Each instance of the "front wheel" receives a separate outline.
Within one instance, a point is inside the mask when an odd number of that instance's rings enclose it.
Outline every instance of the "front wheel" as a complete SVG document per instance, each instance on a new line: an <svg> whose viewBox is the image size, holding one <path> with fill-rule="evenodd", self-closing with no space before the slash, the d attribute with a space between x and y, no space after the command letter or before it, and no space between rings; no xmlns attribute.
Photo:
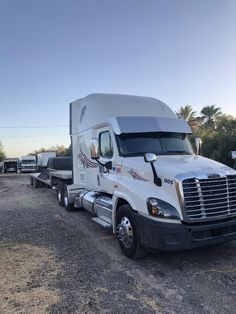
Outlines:
<svg viewBox="0 0 236 314"><path fill-rule="evenodd" d="M116 219L117 225L116 223L117 236L121 249L126 256L133 259L138 259L143 257L146 255L146 251L141 245L139 236L133 211L130 205L122 205L118 210Z"/></svg>

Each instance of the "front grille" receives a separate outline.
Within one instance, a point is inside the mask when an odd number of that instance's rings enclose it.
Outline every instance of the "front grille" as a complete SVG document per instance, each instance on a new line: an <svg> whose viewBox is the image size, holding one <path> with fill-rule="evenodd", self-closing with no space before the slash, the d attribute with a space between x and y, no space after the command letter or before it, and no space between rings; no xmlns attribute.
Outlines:
<svg viewBox="0 0 236 314"><path fill-rule="evenodd" d="M207 218L212 218L226 216L236 214L236 175L228 175L230 176L205 179L195 179L197 178L186 179L182 181L183 188L185 207L186 213L188 218L192 220L202 219Z"/></svg>

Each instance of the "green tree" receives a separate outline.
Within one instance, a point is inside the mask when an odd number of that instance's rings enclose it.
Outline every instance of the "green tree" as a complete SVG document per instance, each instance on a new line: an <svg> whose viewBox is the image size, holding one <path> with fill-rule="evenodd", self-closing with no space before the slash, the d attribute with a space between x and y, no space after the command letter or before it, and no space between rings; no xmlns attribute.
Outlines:
<svg viewBox="0 0 236 314"><path fill-rule="evenodd" d="M72 155L72 152L71 143L68 148L65 149L65 153L64 156L69 157L73 156Z"/></svg>
<svg viewBox="0 0 236 314"><path fill-rule="evenodd" d="M201 110L203 125L203 127L209 130L214 130L216 126L217 119L222 115L221 109L220 108L215 106L216 105L209 105L211 106L206 106Z"/></svg>
<svg viewBox="0 0 236 314"><path fill-rule="evenodd" d="M186 120L193 131L194 132L196 132L200 125L200 120L198 116L197 118L197 114L195 110L194 112L191 105L187 105L183 107L181 106L180 108L176 113L178 117L183 119Z"/></svg>
<svg viewBox="0 0 236 314"><path fill-rule="evenodd" d="M0 161L2 161L6 156L4 150L4 148L1 142L0 143Z"/></svg>
<svg viewBox="0 0 236 314"><path fill-rule="evenodd" d="M63 145L58 145L54 146L51 146L49 149L49 151L56 151L56 156L65 156L66 154L67 148Z"/></svg>
<svg viewBox="0 0 236 314"><path fill-rule="evenodd" d="M36 150L28 154L29 155L37 155L38 153L45 152L49 151L49 149L43 148L38 149L40 150Z"/></svg>
<svg viewBox="0 0 236 314"><path fill-rule="evenodd" d="M202 138L203 142L203 154L204 156L215 160L232 167L233 166L233 162L230 151L236 151L236 120L233 116L227 115L222 115L217 118L215 125L214 133L208 128L202 128L198 135Z"/></svg>
<svg viewBox="0 0 236 314"><path fill-rule="evenodd" d="M216 130L220 133L226 133L230 136L236 136L236 120L233 116L229 115L227 115L223 114L222 116L218 117L216 125Z"/></svg>
<svg viewBox="0 0 236 314"><path fill-rule="evenodd" d="M71 156L71 145L67 148L63 145L55 145L57 146L52 146L48 148L42 148L31 153L28 155L37 155L38 153L45 152L49 152L54 151L56 152L56 156Z"/></svg>

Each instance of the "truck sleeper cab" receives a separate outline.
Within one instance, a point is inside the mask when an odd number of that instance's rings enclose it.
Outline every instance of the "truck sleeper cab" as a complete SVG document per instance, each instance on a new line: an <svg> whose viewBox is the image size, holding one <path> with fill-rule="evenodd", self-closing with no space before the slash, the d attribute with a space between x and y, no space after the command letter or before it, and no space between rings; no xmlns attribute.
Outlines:
<svg viewBox="0 0 236 314"><path fill-rule="evenodd" d="M123 253L130 258L137 258L143 256L148 250L177 250L188 249L236 239L236 171L215 161L194 154L188 137L191 132L190 128L184 120L177 118L170 108L159 100L147 97L101 94L93 94L70 104L70 132L72 144L73 160L73 184L65 186L64 201L66 207L70 211L72 207L88 209L94 216L93 220L105 227L111 227L116 234Z"/></svg>
<svg viewBox="0 0 236 314"><path fill-rule="evenodd" d="M37 165L36 164L36 156L32 156L31 155L27 156L22 156L21 159L20 164L20 168L21 172L35 172L36 170Z"/></svg>

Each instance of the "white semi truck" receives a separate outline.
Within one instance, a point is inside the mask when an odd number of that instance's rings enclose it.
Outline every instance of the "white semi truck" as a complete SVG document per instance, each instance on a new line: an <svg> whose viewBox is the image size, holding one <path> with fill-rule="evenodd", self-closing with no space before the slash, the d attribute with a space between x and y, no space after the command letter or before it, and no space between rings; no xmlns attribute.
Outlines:
<svg viewBox="0 0 236 314"><path fill-rule="evenodd" d="M37 168L37 163L36 156L30 155L26 156L22 156L21 158L20 165L20 171L23 172L35 172Z"/></svg>
<svg viewBox="0 0 236 314"><path fill-rule="evenodd" d="M92 213L94 221L105 227L111 227L116 234L123 253L130 258L137 258L142 256L149 250L175 250L190 249L236 239L236 171L229 167L198 155L194 153L189 140L191 130L185 121L176 117L172 110L164 103L154 98L122 95L94 94L70 103L70 133L72 145L73 165L71 183L59 182L57 195L59 204L70 211L74 208L83 208ZM196 140L197 150L200 151L200 141Z"/></svg>

